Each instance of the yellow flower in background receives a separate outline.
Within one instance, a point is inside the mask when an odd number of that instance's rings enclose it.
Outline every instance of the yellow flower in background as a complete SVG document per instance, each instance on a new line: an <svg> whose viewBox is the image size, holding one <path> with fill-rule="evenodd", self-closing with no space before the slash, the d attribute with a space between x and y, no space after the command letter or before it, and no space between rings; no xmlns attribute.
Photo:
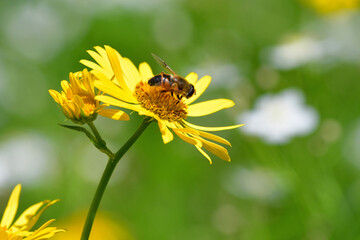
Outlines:
<svg viewBox="0 0 360 240"><path fill-rule="evenodd" d="M24 211L17 220L13 223L17 211L19 200L20 193L21 189L21 185L19 183L14 189L10 197L6 208L1 221L0 226L0 240L42 240L51 238L55 234L59 232L63 232L64 231L55 227L47 227L55 220L53 219L48 221L35 231L31 231L31 230L38 220L41 214L50 206L57 202L58 200L51 201L47 200L38 203L33 205Z"/></svg>
<svg viewBox="0 0 360 240"><path fill-rule="evenodd" d="M359 0L305 0L305 2L312 7L317 11L322 14L332 13L335 12L346 10L350 10L355 9L359 7Z"/></svg>
<svg viewBox="0 0 360 240"><path fill-rule="evenodd" d="M95 99L96 94L94 87L94 76L91 72L90 74L85 68L82 72L72 73L69 74L70 84L68 81L62 80L61 84L63 91L60 93L54 90L49 90L50 94L53 98L60 106L62 110L66 117L70 119L74 122L80 124L91 122L95 120L98 114L117 120L129 120L129 116L122 111L113 109L104 109L105 105L100 105L98 100Z"/></svg>
<svg viewBox="0 0 360 240"><path fill-rule="evenodd" d="M108 214L101 212L97 213L97 214L94 222L89 240L133 240L134 238L127 227L111 218ZM65 233L54 236L53 240L79 240L81 235L85 220L86 213L81 213L73 216L69 216L60 223L66 229Z"/></svg>
<svg viewBox="0 0 360 240"><path fill-rule="evenodd" d="M237 128L244 124L222 127L205 127L192 124L187 121L187 117L198 117L212 114L222 109L234 106L234 102L227 99L218 99L192 104L198 98L202 95L209 85L211 81L211 76L204 76L199 81L196 73L190 73L185 79L195 86L196 94L187 99L183 97L180 101L168 91L164 91L161 87L150 86L147 81L154 76L150 67L146 62L141 63L138 70L132 62L127 58L123 58L115 49L105 45L105 49L100 47L95 47L96 51L87 51L97 63L86 60L80 61L85 65L93 69L93 72L97 79L94 84L94 86L110 96L104 95L97 96L96 99L107 104L136 111L141 115L148 116L157 120L164 144L173 140L173 135L170 129L183 140L195 146L211 163L211 159L204 149L214 154L223 160L230 161L230 157L227 150L218 144L219 143L231 146L230 142L216 135L206 132L207 131L218 131Z"/></svg>

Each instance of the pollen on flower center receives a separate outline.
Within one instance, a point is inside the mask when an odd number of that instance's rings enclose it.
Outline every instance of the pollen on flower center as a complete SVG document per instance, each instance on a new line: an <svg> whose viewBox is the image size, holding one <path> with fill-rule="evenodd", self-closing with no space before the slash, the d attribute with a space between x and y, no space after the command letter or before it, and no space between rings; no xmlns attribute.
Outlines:
<svg viewBox="0 0 360 240"><path fill-rule="evenodd" d="M164 92L164 88L160 86L151 86L144 82L140 82L136 85L134 94L141 106L157 115L160 119L170 121L170 122L174 121L178 121L184 119L186 119L187 115L187 105L177 99L176 97L172 96L170 91Z"/></svg>

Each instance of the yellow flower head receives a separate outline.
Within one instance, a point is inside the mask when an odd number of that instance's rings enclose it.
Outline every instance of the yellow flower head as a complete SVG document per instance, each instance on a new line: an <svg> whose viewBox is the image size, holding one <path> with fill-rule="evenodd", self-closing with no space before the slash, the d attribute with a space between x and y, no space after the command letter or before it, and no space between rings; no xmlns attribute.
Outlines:
<svg viewBox="0 0 360 240"><path fill-rule="evenodd" d="M166 91L162 86L150 86L147 81L154 76L150 67L146 62L141 63L138 70L132 62L127 58L122 57L118 52L109 46L105 46L105 49L100 47L95 47L96 51L88 51L98 64L87 60L80 61L85 65L93 69L93 72L97 79L94 84L94 86L110 96L105 95L97 96L96 99L107 104L136 111L141 115L147 116L157 120L164 144L173 140L173 135L169 128L183 140L193 145L211 162L211 158L203 149L207 150L224 160L231 161L226 149L218 144L219 143L231 146L230 142L216 135L206 132L207 131L217 131L237 128L243 125L228 126L224 127L203 127L192 124L187 121L187 117L196 117L208 115L218 111L222 109L234 106L234 102L227 99L218 99L192 104L207 88L211 81L211 76L204 76L199 81L196 73L190 73L185 79L191 84L195 86L196 94L187 99L185 98L178 99L171 91Z"/></svg>
<svg viewBox="0 0 360 240"><path fill-rule="evenodd" d="M67 118L71 119L74 123L82 124L96 120L97 114L98 114L118 120L129 120L128 115L122 111L110 109L102 109L107 105L100 105L98 100L94 99L96 95L94 87L94 76L91 72L90 74L85 68L82 72L72 73L69 74L70 83L64 80L60 83L63 89L64 90L60 93L52 89L48 91L53 98L60 106L63 112Z"/></svg>
<svg viewBox="0 0 360 240"><path fill-rule="evenodd" d="M306 2L318 12L322 14L325 14L337 12L345 10L350 10L355 9L359 7L359 0L305 0L305 2Z"/></svg>
<svg viewBox="0 0 360 240"><path fill-rule="evenodd" d="M47 227L55 220L53 219L48 221L35 231L31 231L31 230L38 220L41 214L50 206L57 202L57 200L52 201L46 200L33 205L24 211L17 220L13 223L17 211L21 186L19 183L14 189L11 195L6 208L0 224L0 240L42 240L51 238L55 234L59 232L63 232L64 230L57 229L56 227Z"/></svg>

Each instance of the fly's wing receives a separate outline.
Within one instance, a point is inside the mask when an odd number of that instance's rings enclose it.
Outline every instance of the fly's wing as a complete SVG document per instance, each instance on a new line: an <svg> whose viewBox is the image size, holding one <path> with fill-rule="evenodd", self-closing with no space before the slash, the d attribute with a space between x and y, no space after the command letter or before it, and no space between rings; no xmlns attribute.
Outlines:
<svg viewBox="0 0 360 240"><path fill-rule="evenodd" d="M156 55L152 53L151 53L153 57L158 63L160 65L166 70L168 71L174 75L176 75L176 73L166 64L164 60L163 60L159 57Z"/></svg>

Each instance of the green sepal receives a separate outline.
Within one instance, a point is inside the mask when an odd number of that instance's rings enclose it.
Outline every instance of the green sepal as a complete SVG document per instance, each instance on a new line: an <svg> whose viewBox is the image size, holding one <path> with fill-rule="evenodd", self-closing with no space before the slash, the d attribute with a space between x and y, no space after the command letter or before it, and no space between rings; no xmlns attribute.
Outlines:
<svg viewBox="0 0 360 240"><path fill-rule="evenodd" d="M82 127L78 126L67 125L61 124L57 124L59 125L66 128L77 131L85 133L90 140L91 140L94 145L98 145L96 140L95 138L89 131Z"/></svg>

